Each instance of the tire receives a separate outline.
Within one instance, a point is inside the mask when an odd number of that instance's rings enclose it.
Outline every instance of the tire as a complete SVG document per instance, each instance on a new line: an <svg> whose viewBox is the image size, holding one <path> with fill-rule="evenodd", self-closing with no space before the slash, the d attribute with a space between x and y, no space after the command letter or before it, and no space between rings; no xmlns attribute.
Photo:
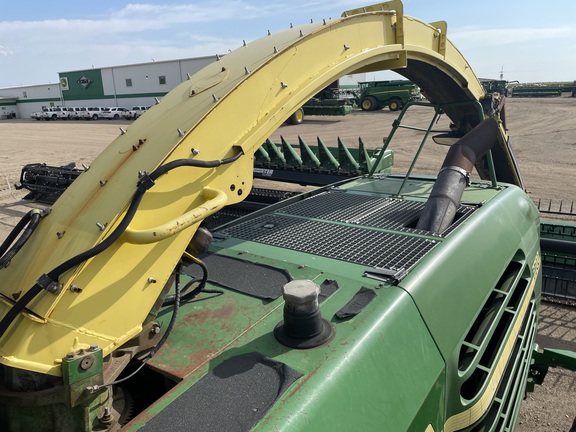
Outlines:
<svg viewBox="0 0 576 432"><path fill-rule="evenodd" d="M371 111L375 110L377 106L377 102L375 98L371 96L368 96L362 100L360 106L363 111Z"/></svg>
<svg viewBox="0 0 576 432"><path fill-rule="evenodd" d="M389 107L390 111L397 111L401 109L402 107L402 105L400 101L396 99L394 99L389 103Z"/></svg>
<svg viewBox="0 0 576 432"><path fill-rule="evenodd" d="M303 122L304 116L304 112L302 108L300 108L290 116L288 120L290 124L295 125L300 124Z"/></svg>
<svg viewBox="0 0 576 432"><path fill-rule="evenodd" d="M114 115L114 120L119 120L120 116L117 114Z"/></svg>
<svg viewBox="0 0 576 432"><path fill-rule="evenodd" d="M98 116L97 114L93 114L92 116L92 120L98 120Z"/></svg>

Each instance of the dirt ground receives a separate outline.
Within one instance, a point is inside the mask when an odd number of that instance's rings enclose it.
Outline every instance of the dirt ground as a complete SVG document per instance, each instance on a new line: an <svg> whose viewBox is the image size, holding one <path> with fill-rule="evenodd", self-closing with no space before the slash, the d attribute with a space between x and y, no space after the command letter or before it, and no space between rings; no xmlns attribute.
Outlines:
<svg viewBox="0 0 576 432"><path fill-rule="evenodd" d="M507 120L511 143L523 176L525 187L535 201L557 208L561 201L564 209L576 200L574 152L576 148L576 98L563 97L544 99L507 99ZM56 166L75 162L77 166L88 165L120 132L119 127L126 128L131 124L127 121L65 122L49 122L24 119L0 120L0 241L4 239L16 223L30 208L44 205L23 200L26 191L16 190L14 184L18 182L23 164L40 162ZM327 146L336 146L338 137L349 147L356 145L360 136L368 148L382 147L383 139L389 132L397 113L384 110L370 113L358 111L344 117L307 117L302 125L280 127L271 138L278 142L281 135L291 143L298 143L298 136L314 146L319 135ZM528 395L521 410L517 432L569 432L576 415L576 373L561 369L551 369L543 385ZM539 346L576 350L576 308L544 303L541 309L538 336ZM428 146L422 151L416 171L434 174L439 168L444 150L434 146ZM396 149L396 164L402 172L406 170L408 157L417 149L411 144L408 151ZM399 137L401 144L414 143L417 132L405 131ZM417 111L416 122L420 125L428 123L421 111ZM436 127L447 126L446 120L441 119Z"/></svg>

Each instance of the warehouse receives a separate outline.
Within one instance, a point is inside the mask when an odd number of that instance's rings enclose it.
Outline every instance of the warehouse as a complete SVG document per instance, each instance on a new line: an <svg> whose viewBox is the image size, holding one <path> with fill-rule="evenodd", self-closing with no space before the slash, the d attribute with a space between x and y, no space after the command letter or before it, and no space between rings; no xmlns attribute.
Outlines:
<svg viewBox="0 0 576 432"><path fill-rule="evenodd" d="M179 84L187 79L188 75L192 75L217 59L217 56L200 57L163 61L155 61L136 64L60 72L56 83L0 88L0 119L15 118L30 118L33 113L48 107L76 107L97 106L130 108L137 105L148 106L155 103L155 98L161 98ZM344 76L339 81L340 88L356 87L359 80L365 80L366 74Z"/></svg>
<svg viewBox="0 0 576 432"><path fill-rule="evenodd" d="M216 56L201 57L164 61L155 61L146 63L60 72L57 83L0 88L0 118L29 118L32 112L41 111L43 107L101 106L112 107L116 106L129 108L135 105L152 105L156 98L160 98L186 79L210 63L216 60Z"/></svg>

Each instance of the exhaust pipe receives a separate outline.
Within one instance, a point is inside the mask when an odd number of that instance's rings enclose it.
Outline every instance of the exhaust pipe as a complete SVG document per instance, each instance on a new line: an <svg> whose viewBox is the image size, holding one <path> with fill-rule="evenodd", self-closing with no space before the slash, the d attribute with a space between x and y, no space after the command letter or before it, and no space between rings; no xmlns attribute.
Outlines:
<svg viewBox="0 0 576 432"><path fill-rule="evenodd" d="M460 205L462 194L469 181L469 175L478 160L498 142L498 136L499 128L497 122L492 118L488 118L474 128L449 149L429 198L416 225L417 229L440 233L450 226Z"/></svg>

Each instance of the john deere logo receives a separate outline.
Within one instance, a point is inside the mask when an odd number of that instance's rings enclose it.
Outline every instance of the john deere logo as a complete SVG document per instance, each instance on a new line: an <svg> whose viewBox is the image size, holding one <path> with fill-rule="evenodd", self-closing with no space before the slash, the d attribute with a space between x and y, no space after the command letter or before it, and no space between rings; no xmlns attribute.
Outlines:
<svg viewBox="0 0 576 432"><path fill-rule="evenodd" d="M90 78L83 75L77 80L77 83L82 86L86 89L91 85L93 81Z"/></svg>

